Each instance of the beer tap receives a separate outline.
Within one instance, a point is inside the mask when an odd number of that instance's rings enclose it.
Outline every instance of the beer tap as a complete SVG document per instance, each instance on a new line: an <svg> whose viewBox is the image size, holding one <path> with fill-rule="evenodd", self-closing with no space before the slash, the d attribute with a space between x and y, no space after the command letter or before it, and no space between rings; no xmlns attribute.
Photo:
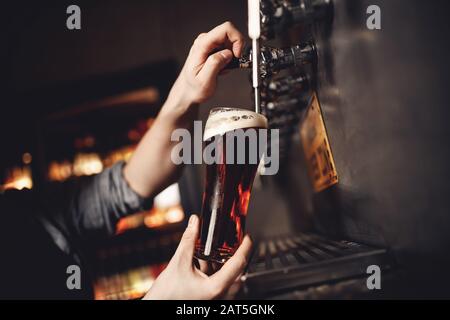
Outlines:
<svg viewBox="0 0 450 320"><path fill-rule="evenodd" d="M302 44L284 48L262 47L261 50L261 73L264 77L288 68L304 66L305 65L315 63L316 59L316 49L313 42L307 42Z"/></svg>
<svg viewBox="0 0 450 320"><path fill-rule="evenodd" d="M308 74L301 73L297 75L293 75L276 79L264 80L263 85L264 89L261 93L263 99L269 99L274 100L281 96L287 95L300 94L309 90L310 83Z"/></svg>
<svg viewBox="0 0 450 320"><path fill-rule="evenodd" d="M301 23L305 24L309 24L316 20L326 18L331 11L332 5L332 0L327 0L261 0L261 35L264 40L272 39L277 35L294 25Z"/></svg>
<svg viewBox="0 0 450 320"><path fill-rule="evenodd" d="M309 64L314 64L317 59L316 47L312 41L308 41L304 43L285 48L278 48L266 46L261 46L259 50L260 54L255 57L259 57L260 62L254 65L259 65L258 71L261 78L266 78L284 69L295 67L300 67ZM240 58L234 58L226 68L228 69L237 68L253 68L255 55L251 49L250 52L245 54Z"/></svg>
<svg viewBox="0 0 450 320"><path fill-rule="evenodd" d="M302 110L305 105L304 99L301 95L296 97L285 97L281 99L274 101L263 102L262 105L264 112L271 118L275 116L280 116L284 114L291 113L297 113Z"/></svg>

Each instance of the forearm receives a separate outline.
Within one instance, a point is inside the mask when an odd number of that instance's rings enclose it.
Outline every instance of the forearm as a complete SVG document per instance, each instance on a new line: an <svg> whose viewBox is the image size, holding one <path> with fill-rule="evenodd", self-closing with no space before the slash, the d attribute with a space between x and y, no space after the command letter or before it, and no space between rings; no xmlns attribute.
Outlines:
<svg viewBox="0 0 450 320"><path fill-rule="evenodd" d="M178 179L182 170L182 165L176 165L171 160L171 154L173 147L178 143L171 141L171 136L173 131L178 128L183 128L191 130L194 121L198 114L198 106L190 102L186 99L182 99L176 91L179 88L175 85L151 128L144 136L138 145L133 155L124 168L124 176L131 188L143 197L153 197L169 185Z"/></svg>

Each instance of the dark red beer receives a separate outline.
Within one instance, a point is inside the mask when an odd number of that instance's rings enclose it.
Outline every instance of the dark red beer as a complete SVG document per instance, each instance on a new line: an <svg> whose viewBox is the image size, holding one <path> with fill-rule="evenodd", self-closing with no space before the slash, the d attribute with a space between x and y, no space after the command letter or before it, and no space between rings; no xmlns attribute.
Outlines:
<svg viewBox="0 0 450 320"><path fill-rule="evenodd" d="M201 229L195 255L200 259L222 263L232 256L242 241L245 234L245 226L247 213L253 182L259 163L261 151L261 145L256 149L250 147L250 139L243 140L246 148L237 149L237 142L232 146L234 155L232 163L226 158L230 147L227 143L227 139L238 130L247 134L254 133L258 136L261 129L267 129L267 121L264 116L247 110L231 108L215 108L211 113L205 129L205 148L216 142L216 158L221 160L214 164L207 165L206 172L206 177L201 216ZM238 162L239 152L245 152L243 164Z"/></svg>

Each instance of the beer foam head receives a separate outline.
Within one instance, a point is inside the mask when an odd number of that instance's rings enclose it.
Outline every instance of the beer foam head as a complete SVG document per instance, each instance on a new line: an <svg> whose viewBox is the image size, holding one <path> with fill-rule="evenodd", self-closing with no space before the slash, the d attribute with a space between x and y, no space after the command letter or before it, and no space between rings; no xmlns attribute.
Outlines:
<svg viewBox="0 0 450 320"><path fill-rule="evenodd" d="M223 135L224 133L238 129L253 128L268 128L268 123L266 117L262 115L249 110L236 108L222 107L212 109L207 120L205 127L203 140L205 141L217 135Z"/></svg>

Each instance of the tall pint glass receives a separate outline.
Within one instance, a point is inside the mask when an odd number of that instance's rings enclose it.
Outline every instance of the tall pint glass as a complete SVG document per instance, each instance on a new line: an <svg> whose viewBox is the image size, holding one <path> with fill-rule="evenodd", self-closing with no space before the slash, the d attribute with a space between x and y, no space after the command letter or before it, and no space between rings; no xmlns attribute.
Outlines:
<svg viewBox="0 0 450 320"><path fill-rule="evenodd" d="M210 113L205 128L203 140L204 144L203 154L206 164L206 179L202 205L200 235L196 247L195 256L200 259L213 262L224 263L232 256L242 241L245 234L245 227L247 211L254 178L260 161L265 150L267 138L267 120L263 115L244 109L222 107L214 108Z"/></svg>

